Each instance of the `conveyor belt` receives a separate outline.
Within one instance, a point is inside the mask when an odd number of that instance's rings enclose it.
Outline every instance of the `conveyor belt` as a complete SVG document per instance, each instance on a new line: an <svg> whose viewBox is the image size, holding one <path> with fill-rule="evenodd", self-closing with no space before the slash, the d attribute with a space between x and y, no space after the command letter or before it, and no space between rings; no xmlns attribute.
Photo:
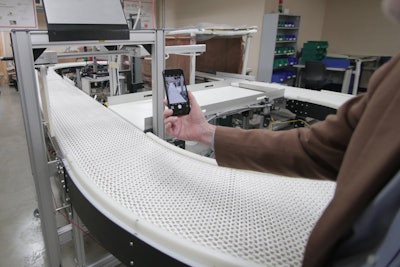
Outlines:
<svg viewBox="0 0 400 267"><path fill-rule="evenodd" d="M331 182L289 178L266 174L242 171L219 167L209 160L202 161L164 142L155 140L59 77L53 70L49 69L48 80L52 127L74 183L89 202L117 225L164 253L184 263L194 266L300 266L304 248L311 230L332 196L335 184Z"/></svg>

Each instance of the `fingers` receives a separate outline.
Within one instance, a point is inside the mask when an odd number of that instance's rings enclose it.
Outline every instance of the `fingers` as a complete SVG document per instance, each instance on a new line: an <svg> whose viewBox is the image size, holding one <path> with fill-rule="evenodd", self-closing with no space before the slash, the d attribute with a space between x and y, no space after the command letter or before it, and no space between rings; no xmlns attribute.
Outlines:
<svg viewBox="0 0 400 267"><path fill-rule="evenodd" d="M166 118L165 116L164 123L164 124L171 123L171 124L175 123L178 119L178 117L174 116L167 116Z"/></svg>
<svg viewBox="0 0 400 267"><path fill-rule="evenodd" d="M174 136L175 133L174 132L175 124L178 118L175 116L173 116L173 110L168 108L168 104L167 99L163 99L163 102L166 107L167 107L164 111L163 113L164 117L164 125L166 133L170 135Z"/></svg>
<svg viewBox="0 0 400 267"><path fill-rule="evenodd" d="M192 105L194 104L198 106L197 100L196 99L192 93L191 91L188 91L189 100L191 105Z"/></svg>
<svg viewBox="0 0 400 267"><path fill-rule="evenodd" d="M165 119L172 116L173 115L173 111L170 109L165 109L163 113L164 117L164 119Z"/></svg>
<svg viewBox="0 0 400 267"><path fill-rule="evenodd" d="M172 132L172 124L170 123L165 123L165 131L169 134L173 133Z"/></svg>
<svg viewBox="0 0 400 267"><path fill-rule="evenodd" d="M171 121L165 121L165 129L166 133L167 133L172 136L176 137L176 125Z"/></svg>
<svg viewBox="0 0 400 267"><path fill-rule="evenodd" d="M168 108L166 109L165 109L163 113L164 117L164 124L165 130L169 135L173 135L174 122L175 123L177 119L177 117L175 116L173 116L173 110ZM164 100L164 104L166 104L166 102L168 101Z"/></svg>
<svg viewBox="0 0 400 267"><path fill-rule="evenodd" d="M188 91L189 98L191 107L193 108L191 109L197 110L195 109L201 110L201 109L195 97L192 93L191 91Z"/></svg>

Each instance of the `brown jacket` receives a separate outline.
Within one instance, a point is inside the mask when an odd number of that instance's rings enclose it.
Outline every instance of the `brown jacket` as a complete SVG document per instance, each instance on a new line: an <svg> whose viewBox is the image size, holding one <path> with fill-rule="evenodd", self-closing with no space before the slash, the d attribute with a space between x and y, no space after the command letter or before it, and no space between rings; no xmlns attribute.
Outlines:
<svg viewBox="0 0 400 267"><path fill-rule="evenodd" d="M309 129L303 128L277 132L265 130L244 130L222 127L217 127L215 138L215 152L218 165L253 170L291 176L298 176L311 178L336 180L337 188L333 199L316 225L309 238L304 257L303 266L324 266L329 259L335 246L340 238L345 235L357 218L370 202L395 174L400 166L400 53L375 72L370 81L367 93L355 97L348 101L338 110L336 115L329 115L325 121L316 124Z"/></svg>

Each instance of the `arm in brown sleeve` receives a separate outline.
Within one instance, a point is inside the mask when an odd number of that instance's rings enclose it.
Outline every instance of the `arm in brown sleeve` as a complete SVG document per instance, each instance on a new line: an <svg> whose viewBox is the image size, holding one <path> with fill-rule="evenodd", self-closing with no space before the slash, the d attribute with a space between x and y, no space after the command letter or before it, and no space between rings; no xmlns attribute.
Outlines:
<svg viewBox="0 0 400 267"><path fill-rule="evenodd" d="M313 178L324 179L336 179L344 154L358 120L361 115L365 105L365 101L363 96L358 96L348 101L338 110L337 114L328 116L325 121L320 122L309 128L294 129L286 131L273 131L261 129L251 130L243 130L234 128L222 127L217 127L214 144L216 159L219 165L222 166L273 173L282 175Z"/></svg>

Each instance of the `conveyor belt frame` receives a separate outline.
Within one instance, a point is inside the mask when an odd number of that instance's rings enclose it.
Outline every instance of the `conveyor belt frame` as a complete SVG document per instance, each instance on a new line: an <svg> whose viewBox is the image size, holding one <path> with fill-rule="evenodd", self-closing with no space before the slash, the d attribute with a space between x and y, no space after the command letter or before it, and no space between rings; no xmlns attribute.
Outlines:
<svg viewBox="0 0 400 267"><path fill-rule="evenodd" d="M52 191L50 181L50 173L47 160L47 151L44 133L42 112L39 97L34 66L33 49L46 48L52 46L95 45L100 46L138 44L147 44L152 46L153 105L153 114L162 114L164 108L162 101L164 94L162 78L162 71L165 65L165 38L163 30L152 30L130 31L130 39L121 41L96 41L50 42L47 31L39 31L13 30L11 34L18 84L21 94L21 102L31 167L34 180L41 220L41 225L46 251L49 266L61 266L61 257L60 246L54 210ZM157 120L153 120L153 125L154 133L164 139L163 116L157 116Z"/></svg>

